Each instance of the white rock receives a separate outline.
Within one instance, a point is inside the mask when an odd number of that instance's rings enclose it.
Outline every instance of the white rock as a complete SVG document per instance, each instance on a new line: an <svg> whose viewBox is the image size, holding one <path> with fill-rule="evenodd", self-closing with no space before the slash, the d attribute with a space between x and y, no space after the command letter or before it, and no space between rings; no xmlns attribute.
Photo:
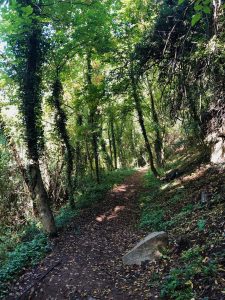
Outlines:
<svg viewBox="0 0 225 300"><path fill-rule="evenodd" d="M124 264L129 265L135 264L140 265L142 261L143 262L148 260L149 261L155 260L161 256L160 249L165 247L168 246L168 237L167 233L162 231L163 232L154 232L150 234L143 239L132 249L126 254L124 255L122 259Z"/></svg>

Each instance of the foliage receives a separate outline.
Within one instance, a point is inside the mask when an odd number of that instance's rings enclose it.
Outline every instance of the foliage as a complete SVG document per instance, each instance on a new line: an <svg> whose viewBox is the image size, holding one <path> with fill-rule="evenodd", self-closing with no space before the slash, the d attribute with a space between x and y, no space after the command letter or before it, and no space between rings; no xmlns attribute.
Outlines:
<svg viewBox="0 0 225 300"><path fill-rule="evenodd" d="M140 225L141 227L145 227L155 231L165 230L164 219L164 213L162 209L157 209L159 210L149 211L144 211L141 218Z"/></svg>
<svg viewBox="0 0 225 300"><path fill-rule="evenodd" d="M3 294L5 290L5 283L13 278L21 272L23 268L29 265L34 265L40 261L51 249L48 242L47 236L42 233L38 233L31 241L23 242L18 244L13 251L7 253L7 257L5 261L0 268L0 283L1 281L0 290L0 294Z"/></svg>
<svg viewBox="0 0 225 300"><path fill-rule="evenodd" d="M204 257L202 254L202 249L197 246L182 253L181 261L183 266L179 269L171 269L169 274L167 278L163 284L161 290L161 297L171 299L184 299L189 300L196 296L194 290L195 280L197 276L201 276L206 278L210 275L212 277L215 272L216 268L216 264L213 262L204 262Z"/></svg>
<svg viewBox="0 0 225 300"><path fill-rule="evenodd" d="M163 230L168 232L171 242L166 254L162 253L161 260L157 262L157 265L151 273L157 272L157 281L150 277L150 285L159 291L162 299L189 299L202 297L210 295L214 293L216 289L215 283L221 275L219 271L223 272L220 267L222 246L221 241L223 235L222 230L221 215L222 203L220 181L221 174L218 174L218 169L210 168L206 173L206 165L203 172L199 162L199 158L195 157L192 151L187 155L186 150L179 150L174 156L175 149L170 155L171 158L165 166L166 171L175 168L183 174L171 180L149 181L153 179L151 174L147 174L145 179L151 188L144 192L140 199L140 203L142 211L140 222L140 226L148 231L156 231ZM206 206L202 206L200 199L199 190L204 190L206 186L212 193ZM205 290L206 286L210 286L209 290ZM178 144L177 149L183 149ZM221 183L225 179L221 179ZM220 295L221 291L217 293Z"/></svg>

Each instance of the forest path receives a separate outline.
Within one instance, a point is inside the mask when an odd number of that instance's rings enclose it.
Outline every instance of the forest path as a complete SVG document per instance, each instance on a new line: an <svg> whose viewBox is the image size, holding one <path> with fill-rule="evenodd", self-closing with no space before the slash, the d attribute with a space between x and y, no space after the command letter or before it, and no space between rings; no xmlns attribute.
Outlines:
<svg viewBox="0 0 225 300"><path fill-rule="evenodd" d="M54 240L53 251L50 255L46 257L36 269L32 269L25 273L16 284L11 292L11 297L6 299L40 299L44 300L51 299L75 299L73 300L87 299L91 300L96 299L152 299L149 284L149 273L145 265L132 267L123 266L122 261L122 256L135 245L137 241L146 234L137 227L140 215L140 211L138 205L138 197L144 189L143 184L143 176L147 169L141 169L126 179L123 184L116 187L109 192L103 202L99 203L90 209L83 210L80 216ZM56 266L43 278L38 282L38 278L40 279L54 265ZM37 281L37 283L28 291L24 293L28 287ZM23 293L23 296L17 297Z"/></svg>

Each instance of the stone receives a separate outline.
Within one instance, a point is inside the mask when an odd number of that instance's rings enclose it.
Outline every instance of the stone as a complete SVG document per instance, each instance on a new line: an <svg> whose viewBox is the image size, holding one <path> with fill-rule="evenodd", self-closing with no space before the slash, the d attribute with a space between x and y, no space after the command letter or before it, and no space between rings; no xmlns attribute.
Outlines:
<svg viewBox="0 0 225 300"><path fill-rule="evenodd" d="M141 265L142 262L155 260L161 256L160 250L168 246L168 235L167 233L162 231L163 232L154 232L150 234L140 241L136 246L123 256L122 260L125 265L132 265L134 264Z"/></svg>

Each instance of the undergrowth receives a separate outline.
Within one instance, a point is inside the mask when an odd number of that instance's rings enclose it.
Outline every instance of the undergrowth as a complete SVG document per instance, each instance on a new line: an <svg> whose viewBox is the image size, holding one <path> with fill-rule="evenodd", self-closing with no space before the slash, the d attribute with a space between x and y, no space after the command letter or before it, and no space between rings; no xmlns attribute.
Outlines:
<svg viewBox="0 0 225 300"><path fill-rule="evenodd" d="M222 234L222 215L224 198L221 193L222 190L220 184L221 176L215 171L211 170L197 173L198 168L200 164L190 156L189 162L182 157L169 163L161 172L164 176L167 171L179 167L183 175L188 177L184 180L177 179L168 181L156 178L149 171L145 177L145 186L147 191L142 194L139 200L141 209L140 227L150 232L155 231L164 231L168 232L171 239L171 246L164 265L164 259L162 255L161 271L156 271L150 280L150 285L158 290L161 299L189 300L194 299L210 299L206 297L208 292L204 287L210 287L210 291L216 295L221 295L221 290L218 283L223 275L219 275L219 272L224 272L223 268L219 267L219 263L225 258L221 256ZM208 203L202 204L200 200L201 190L207 189L213 191ZM179 242L179 238L183 238L188 241L187 248L180 250L179 254L170 249L179 249L175 241Z"/></svg>
<svg viewBox="0 0 225 300"><path fill-rule="evenodd" d="M14 231L9 228L1 230L0 241L0 299L7 293L7 283L18 275L27 267L37 264L48 253L52 250L47 236L42 230L39 223L33 221L24 226L20 230ZM60 209L55 218L56 225L59 231L61 229L71 222L72 219L79 215L81 209L88 207L102 200L105 196L108 190L110 190L114 185L122 182L126 176L133 174L134 170L130 169L122 169L111 172L105 173L100 184L96 184L91 178L86 178L83 180L82 187L76 192L76 209L73 210L67 205Z"/></svg>
<svg viewBox="0 0 225 300"><path fill-rule="evenodd" d="M196 279L200 277L202 282L206 284L209 277L213 277L216 271L217 267L216 262L205 259L204 260L203 251L200 246L196 246L183 252L179 261L180 268L171 269L166 279L163 283L161 287L161 298L165 299L188 300L193 299L197 296L195 291Z"/></svg>

